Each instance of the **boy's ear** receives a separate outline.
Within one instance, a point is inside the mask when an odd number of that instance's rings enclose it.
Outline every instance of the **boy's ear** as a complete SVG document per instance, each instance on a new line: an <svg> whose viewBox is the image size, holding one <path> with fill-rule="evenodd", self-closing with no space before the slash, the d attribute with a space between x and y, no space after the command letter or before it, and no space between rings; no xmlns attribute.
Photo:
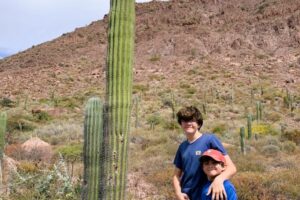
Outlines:
<svg viewBox="0 0 300 200"><path fill-rule="evenodd" d="M226 165L223 163L221 164L222 168L222 172L226 169Z"/></svg>

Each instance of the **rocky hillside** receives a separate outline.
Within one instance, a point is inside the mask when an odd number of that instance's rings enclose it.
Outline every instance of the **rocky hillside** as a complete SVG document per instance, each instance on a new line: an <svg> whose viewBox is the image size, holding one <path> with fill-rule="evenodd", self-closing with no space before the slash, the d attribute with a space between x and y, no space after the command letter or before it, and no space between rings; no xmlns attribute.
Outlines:
<svg viewBox="0 0 300 200"><path fill-rule="evenodd" d="M156 1L136 5L136 17L135 84L148 84L150 90L159 86L176 89L182 84L193 84L199 91L213 87L230 87L235 86L249 89L251 85L260 82L268 81L275 87L282 88L287 87L293 91L299 91L300 71L300 1L290 0L225 0L175 0L167 2L160 2ZM107 44L107 16L104 19L90 24L86 27L78 28L73 32L64 34L56 39L31 48L25 51L4 59L0 60L0 96L14 99L18 96L28 94L37 99L49 96L50 92L55 90L59 95L73 95L89 88L104 88L106 50Z"/></svg>

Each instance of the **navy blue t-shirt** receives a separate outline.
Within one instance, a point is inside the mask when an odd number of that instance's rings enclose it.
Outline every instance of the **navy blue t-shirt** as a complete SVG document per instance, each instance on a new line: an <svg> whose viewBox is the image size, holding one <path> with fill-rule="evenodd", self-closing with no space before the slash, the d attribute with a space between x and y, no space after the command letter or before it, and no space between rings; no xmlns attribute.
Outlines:
<svg viewBox="0 0 300 200"><path fill-rule="evenodd" d="M235 188L232 183L228 180L225 180L224 183L224 187L226 192L227 198L227 200L238 200ZM203 187L201 194L201 199L200 197L195 199L196 200L212 200L212 196L211 194L207 196L206 194L207 194L209 187L211 184L211 183L209 180Z"/></svg>
<svg viewBox="0 0 300 200"><path fill-rule="evenodd" d="M181 143L177 151L174 161L174 165L178 168L182 170L183 174L180 181L182 192L187 194L191 200L195 200L191 197L195 196L196 189L202 188L203 185L207 182L207 178L202 169L200 163L199 158L206 150L211 149L215 149L221 151L225 156L227 153L220 141L215 135L211 134L201 134L203 135L190 144L187 140Z"/></svg>

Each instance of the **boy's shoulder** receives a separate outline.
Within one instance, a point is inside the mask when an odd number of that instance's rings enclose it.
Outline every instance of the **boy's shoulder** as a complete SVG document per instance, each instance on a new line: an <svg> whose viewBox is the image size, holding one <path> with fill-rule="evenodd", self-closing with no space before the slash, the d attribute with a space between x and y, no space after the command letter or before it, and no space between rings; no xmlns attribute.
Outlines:
<svg viewBox="0 0 300 200"><path fill-rule="evenodd" d="M229 200L237 200L237 195L236 190L234 186L229 180L225 180L224 182L224 186L228 199Z"/></svg>

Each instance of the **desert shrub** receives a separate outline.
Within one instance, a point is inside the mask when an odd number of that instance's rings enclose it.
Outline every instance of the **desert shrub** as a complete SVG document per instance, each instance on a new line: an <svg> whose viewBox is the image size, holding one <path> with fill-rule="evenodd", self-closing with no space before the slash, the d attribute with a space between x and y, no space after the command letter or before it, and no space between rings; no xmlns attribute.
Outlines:
<svg viewBox="0 0 300 200"><path fill-rule="evenodd" d="M51 118L49 114L45 111L39 111L41 112L33 113L34 118L38 121L41 122L49 121Z"/></svg>
<svg viewBox="0 0 300 200"><path fill-rule="evenodd" d="M133 92L134 94L139 93L143 93L149 90L149 86L148 85L136 84L137 85L133 85Z"/></svg>
<svg viewBox="0 0 300 200"><path fill-rule="evenodd" d="M180 129L180 127L177 121L173 120L169 121L164 121L163 124L163 128L169 130L175 130Z"/></svg>
<svg viewBox="0 0 300 200"><path fill-rule="evenodd" d="M266 177L262 173L258 172L246 172L242 173L238 173L235 177L233 177L232 181L235 186L239 200L268 200L273 199L272 194L268 189L264 182L265 182Z"/></svg>
<svg viewBox="0 0 300 200"><path fill-rule="evenodd" d="M74 141L78 141L82 140L83 128L81 124L76 124L71 122L67 122L61 123L62 122L57 122L42 127L35 130L34 129L34 134L36 135L43 140L53 145L64 144L71 141L76 140Z"/></svg>
<svg viewBox="0 0 300 200"><path fill-rule="evenodd" d="M242 156L235 157L235 159L234 163L235 163L238 170L238 172L265 172L266 170L266 165L260 161L264 159L263 156L260 156L254 153L250 153Z"/></svg>
<svg viewBox="0 0 300 200"><path fill-rule="evenodd" d="M71 165L71 169L68 170L71 172L71 177L73 177L74 167L74 163L82 159L83 148L82 144L69 144L71 145L66 145L58 148L56 151L59 154L61 154L65 161L70 165Z"/></svg>
<svg viewBox="0 0 300 200"><path fill-rule="evenodd" d="M279 170L268 172L243 172L237 173L237 175L233 177L232 181L236 188L239 200L261 200L280 199L284 200L293 199L299 199L300 195L299 190L300 184L299 180L300 176L299 169L295 170L283 169L285 170Z"/></svg>
<svg viewBox="0 0 300 200"><path fill-rule="evenodd" d="M23 148L22 150L21 144L15 143L17 144L11 144L6 146L5 149L5 154L8 156L17 160L19 160L23 159L24 155Z"/></svg>
<svg viewBox="0 0 300 200"><path fill-rule="evenodd" d="M19 169L22 169L20 170L26 173L33 173L37 172L38 168L34 163L26 161L22 161L21 163L20 161Z"/></svg>
<svg viewBox="0 0 300 200"><path fill-rule="evenodd" d="M283 151L287 153L291 153L295 152L296 148L297 147L295 143L291 141L284 141L281 146Z"/></svg>
<svg viewBox="0 0 300 200"><path fill-rule="evenodd" d="M2 98L0 101L0 105L3 107L10 107L10 108L15 106L16 103L10 99L5 97L6 98Z"/></svg>
<svg viewBox="0 0 300 200"><path fill-rule="evenodd" d="M267 112L269 113L265 113L265 118L268 120L272 122L276 122L280 120L281 118L280 114L279 114L275 112L269 112L271 113Z"/></svg>
<svg viewBox="0 0 300 200"><path fill-rule="evenodd" d="M35 126L33 122L29 120L33 120L32 119L31 117L27 115L19 114L17 112L17 114L9 116L7 122L7 131L10 132L17 130L20 131L31 131L35 129Z"/></svg>
<svg viewBox="0 0 300 200"><path fill-rule="evenodd" d="M217 124L212 128L212 132L218 134L224 134L227 129L227 128L226 124Z"/></svg>
<svg viewBox="0 0 300 200"><path fill-rule="evenodd" d="M271 144L263 146L261 152L265 155L271 157L271 156L275 156L280 152L280 148L278 146Z"/></svg>
<svg viewBox="0 0 300 200"><path fill-rule="evenodd" d="M278 135L278 131L274 129L271 125L263 123L257 124L258 123L253 123L252 126L252 133L254 134L269 135Z"/></svg>
<svg viewBox="0 0 300 200"><path fill-rule="evenodd" d="M171 186L170 188L171 182L170 176L171 178L173 174L173 166L169 166L169 167L163 169L165 170L159 170L151 172L147 178L147 180L158 188L159 188L159 191L162 196L161 199L173 199L174 197L174 190Z"/></svg>
<svg viewBox="0 0 300 200"><path fill-rule="evenodd" d="M186 92L189 94L194 94L198 91L194 88L192 87L188 88L186 88Z"/></svg>
<svg viewBox="0 0 300 200"><path fill-rule="evenodd" d="M281 137L282 139L286 139L294 142L298 145L300 145L300 130L295 129L295 130L286 131L283 133L282 133Z"/></svg>
<svg viewBox="0 0 300 200"><path fill-rule="evenodd" d="M198 74L196 73L198 72L194 69L191 69L186 73L190 76Z"/></svg>
<svg viewBox="0 0 300 200"><path fill-rule="evenodd" d="M55 105L58 106L66 108L71 108L80 107L80 104L81 106L84 100L82 97L78 98L72 97L62 97L58 99L55 99L53 100Z"/></svg>
<svg viewBox="0 0 300 200"><path fill-rule="evenodd" d="M9 198L10 199L22 199L26 200L37 199L41 200L52 199L57 199L72 200L79 199L79 194L76 189L78 183L79 185L79 181L72 182L66 170L65 165L62 159L59 159L59 161L53 165L53 167L49 170L38 171L33 176L27 173L22 172L22 173L15 172L11 180L10 184L10 188L11 192ZM28 164L27 167L28 170Z"/></svg>
<svg viewBox="0 0 300 200"><path fill-rule="evenodd" d="M155 62L160 60L161 58L162 57L158 54L155 54L151 56L149 60L152 62Z"/></svg>
<svg viewBox="0 0 300 200"><path fill-rule="evenodd" d="M147 117L147 124L151 125L150 126L149 128L152 130L154 130L156 125L160 124L161 122L162 121L160 116L158 116L160 115L155 113Z"/></svg>
<svg viewBox="0 0 300 200"><path fill-rule="evenodd" d="M182 83L180 83L180 88L185 89L187 89L191 87L190 84Z"/></svg>

